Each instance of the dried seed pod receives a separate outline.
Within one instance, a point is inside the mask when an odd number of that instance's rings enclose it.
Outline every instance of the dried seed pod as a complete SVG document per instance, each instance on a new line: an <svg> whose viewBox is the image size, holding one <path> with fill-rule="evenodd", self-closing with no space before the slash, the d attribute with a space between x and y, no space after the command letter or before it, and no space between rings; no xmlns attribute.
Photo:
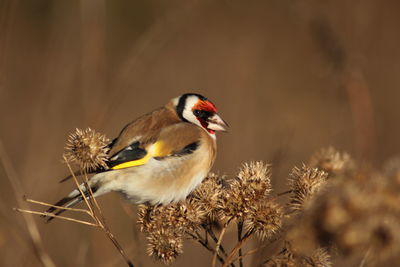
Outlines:
<svg viewBox="0 0 400 267"><path fill-rule="evenodd" d="M269 195L272 190L271 182L270 179L271 173L270 169L270 165L264 163L260 161L254 161L256 162L244 163L242 166L237 176L242 185L242 189L247 191L246 193L248 198L264 198Z"/></svg>
<svg viewBox="0 0 400 267"><path fill-rule="evenodd" d="M289 181L289 186L292 192L290 201L289 206L294 210L302 210L307 203L311 198L322 186L326 181L328 174L315 168L310 168L305 165L304 164L301 168L295 167L292 170Z"/></svg>
<svg viewBox="0 0 400 267"><path fill-rule="evenodd" d="M252 207L250 209L246 216L245 224L245 228L247 231L251 231L258 235L262 239L270 238L280 231L282 225L283 215L284 215L282 207L272 199L271 200L257 203Z"/></svg>
<svg viewBox="0 0 400 267"><path fill-rule="evenodd" d="M332 147L323 148L315 153L311 158L309 162L309 166L313 168L317 168L324 171L329 173L331 177L337 175L342 174L353 169L354 169L355 164L350 155L344 152L342 153L338 151Z"/></svg>
<svg viewBox="0 0 400 267"><path fill-rule="evenodd" d="M301 262L300 266L313 267L328 267L332 266L331 259L331 257L327 250L323 248L318 248L313 252L311 256L309 256L301 257Z"/></svg>
<svg viewBox="0 0 400 267"><path fill-rule="evenodd" d="M172 203L164 206L160 205L153 206L149 205L139 205L138 216L138 223L142 232L149 233L157 231L160 229L164 229L173 228L177 232L184 233L188 231L193 231L199 227L201 223L204 219L204 212L197 206L190 203L184 202L178 203Z"/></svg>
<svg viewBox="0 0 400 267"><path fill-rule="evenodd" d="M310 256L306 256L297 254L291 250L291 247L289 243L286 243L284 249L278 254L274 256L263 265L269 267L295 267L299 266L310 267L328 267L332 266L329 253L325 249L321 248L316 249Z"/></svg>
<svg viewBox="0 0 400 267"><path fill-rule="evenodd" d="M87 171L93 170L99 167L107 168L107 154L109 150L108 145L109 141L104 135L100 134L89 128L84 130L78 129L73 133L69 137L66 144L65 151L64 155L67 161L78 164L81 169Z"/></svg>
<svg viewBox="0 0 400 267"><path fill-rule="evenodd" d="M218 212L218 202L221 197L222 189L222 185L224 177L218 175L213 173L209 173L207 177L203 181L192 193L188 198L188 202L203 212L206 217L212 221L216 219Z"/></svg>
<svg viewBox="0 0 400 267"><path fill-rule="evenodd" d="M179 255L183 253L183 239L182 235L174 231L164 229L161 229L151 232L147 235L148 246L147 250L150 257L151 256L167 265L171 264Z"/></svg>
<svg viewBox="0 0 400 267"><path fill-rule="evenodd" d="M400 200L400 189L393 179L384 176L358 171L354 176L346 177L332 182L324 193L317 195L311 205L288 233L287 237L295 248L303 253L307 253L319 246L334 245L347 263L358 262L364 258L367 251L369 251L368 263L372 266L381 266L385 261L399 259L400 247L400 209L398 204Z"/></svg>
<svg viewBox="0 0 400 267"><path fill-rule="evenodd" d="M235 178L228 181L229 186L223 189L219 203L220 215L221 219L233 219L244 218L249 211L256 203L264 201L268 198L271 190L270 175L270 166L261 162L251 162L248 164L244 164Z"/></svg>
<svg viewBox="0 0 400 267"><path fill-rule="evenodd" d="M290 248L290 244L286 241L283 248L280 252L273 256L269 259L262 265L265 267L294 267L299 266L298 264L298 260L293 253Z"/></svg>

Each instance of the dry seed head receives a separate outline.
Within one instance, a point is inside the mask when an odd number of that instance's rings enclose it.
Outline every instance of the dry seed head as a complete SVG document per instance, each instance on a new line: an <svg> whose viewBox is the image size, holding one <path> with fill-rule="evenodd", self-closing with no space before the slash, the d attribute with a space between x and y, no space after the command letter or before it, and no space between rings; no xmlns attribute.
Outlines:
<svg viewBox="0 0 400 267"><path fill-rule="evenodd" d="M223 178L218 175L213 173L209 173L207 177L203 181L192 193L188 198L188 202L198 209L208 218L212 221L216 219L218 211L218 202L221 196L222 190L222 182Z"/></svg>
<svg viewBox="0 0 400 267"><path fill-rule="evenodd" d="M354 168L354 162L350 156L350 155L344 152L342 153L338 151L332 147L323 148L315 153L311 158L309 162L309 166L313 168L317 168L326 172L327 172L331 175L329 176L341 174Z"/></svg>
<svg viewBox="0 0 400 267"><path fill-rule="evenodd" d="M81 169L87 171L96 169L99 167L107 168L107 154L109 150L108 146L109 140L105 136L101 134L96 132L90 128L84 130L78 129L73 133L69 137L66 143L65 151L64 155L68 162L77 163Z"/></svg>
<svg viewBox="0 0 400 267"><path fill-rule="evenodd" d="M228 180L228 185L222 191L221 197L218 204L220 212L221 219L227 219L240 218L244 217L257 202L261 202L267 200L271 191L270 174L270 166L261 162L252 162L243 164L236 178Z"/></svg>
<svg viewBox="0 0 400 267"><path fill-rule="evenodd" d="M265 267L294 267L299 266L298 261L293 254L288 248L285 244L284 249L279 253L270 258L265 264L262 265Z"/></svg>
<svg viewBox="0 0 400 267"><path fill-rule="evenodd" d="M273 236L280 231L282 225L283 215L283 210L281 206L273 200L268 201L257 202L254 206L250 208L250 212L247 213L245 221L245 228L247 231L251 231L255 233L263 240L269 238Z"/></svg>
<svg viewBox="0 0 400 267"><path fill-rule="evenodd" d="M149 205L144 204L140 204L139 206L138 204L138 216L137 223L140 229L140 231L145 233L149 232L153 229L156 229L158 226L154 220L154 219L151 212L154 207Z"/></svg>
<svg viewBox="0 0 400 267"><path fill-rule="evenodd" d="M149 255L153 257L157 260L162 262L167 265L171 264L179 255L183 253L183 239L182 235L176 232L170 230L160 229L148 234L147 239L148 243L148 247L147 251Z"/></svg>
<svg viewBox="0 0 400 267"><path fill-rule="evenodd" d="M299 255L290 250L290 244L285 246L284 250L277 255L273 256L264 266L273 267L295 267L299 266L308 267L328 267L332 266L329 253L325 249L321 248L316 249L310 256Z"/></svg>
<svg viewBox="0 0 400 267"><path fill-rule="evenodd" d="M293 246L305 253L318 246L334 245L347 261L353 260L358 263L364 256L367 250L371 250L368 262L373 266L381 266L384 261L397 259L400 252L400 215L399 202L400 188L390 178L369 174L369 177L359 171L356 175L342 178L331 183L324 194L318 194L309 208L304 213L302 217L290 231L287 237L291 240Z"/></svg>
<svg viewBox="0 0 400 267"><path fill-rule="evenodd" d="M265 197L271 192L272 188L270 178L271 174L270 165L264 163L260 161L251 161L253 162L243 164L237 176L239 180L242 184L244 189L248 190L250 194L253 194L258 197Z"/></svg>
<svg viewBox="0 0 400 267"><path fill-rule="evenodd" d="M312 267L328 267L332 266L330 253L328 253L326 249L322 248L318 248L313 252L311 256L307 257L307 256L302 258L301 262L302 262L301 266Z"/></svg>
<svg viewBox="0 0 400 267"><path fill-rule="evenodd" d="M229 188L224 188L222 192L221 197L218 202L219 217L222 220L237 218L243 217L245 211L249 204L245 202L244 197L240 189L241 187L239 183L236 179L231 180Z"/></svg>
<svg viewBox="0 0 400 267"><path fill-rule="evenodd" d="M315 168L310 168L303 164L302 168L294 167L292 170L289 181L289 185L292 192L290 201L289 206L294 210L302 210L307 203L316 192L325 184L328 174Z"/></svg>
<svg viewBox="0 0 400 267"><path fill-rule="evenodd" d="M172 203L164 206L160 205L153 206L147 205L139 205L138 210L138 223L142 232L149 233L155 232L160 229L164 229L173 228L177 232L183 233L188 231L192 231L198 228L201 223L204 219L204 212L197 206L190 203L184 202L178 203Z"/></svg>
<svg viewBox="0 0 400 267"><path fill-rule="evenodd" d="M297 260L293 258L287 257L287 255L278 255L273 257L264 264L261 266L268 267L296 267L300 266Z"/></svg>

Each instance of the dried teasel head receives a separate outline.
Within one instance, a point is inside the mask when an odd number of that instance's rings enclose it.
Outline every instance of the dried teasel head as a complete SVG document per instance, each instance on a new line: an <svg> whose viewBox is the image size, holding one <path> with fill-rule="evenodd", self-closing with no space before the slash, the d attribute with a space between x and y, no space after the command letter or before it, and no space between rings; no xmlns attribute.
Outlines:
<svg viewBox="0 0 400 267"><path fill-rule="evenodd" d="M284 248L281 252L276 255L272 257L261 266L268 267L294 267L299 266L298 261L290 251L286 248Z"/></svg>
<svg viewBox="0 0 400 267"><path fill-rule="evenodd" d="M240 181L243 188L246 192L249 198L253 197L256 198L264 198L268 196L272 189L270 177L271 177L271 172L270 165L264 163L260 161L251 161L253 162L243 164L237 176L238 180Z"/></svg>
<svg viewBox="0 0 400 267"><path fill-rule="evenodd" d="M249 210L246 217L245 224L245 228L248 232L250 231L255 233L262 240L273 236L281 230L284 212L282 207L272 199L268 201L258 202L253 206Z"/></svg>
<svg viewBox="0 0 400 267"><path fill-rule="evenodd" d="M199 227L204 218L204 213L201 208L188 202L181 202L177 203L173 203L164 206L160 205L152 206L143 204L138 206L138 224L140 227L141 231L147 233L147 234L158 231L160 229L166 229L173 228L175 232L183 233L193 231Z"/></svg>
<svg viewBox="0 0 400 267"><path fill-rule="evenodd" d="M285 241L282 249L280 252L273 256L265 262L263 266L268 267L294 267L299 266L298 258L293 252L291 248L291 246L289 242Z"/></svg>
<svg viewBox="0 0 400 267"><path fill-rule="evenodd" d="M84 130L78 129L73 133L69 137L66 143L65 151L64 156L68 162L77 163L81 169L87 171L96 169L99 167L107 168L106 162L107 160L107 154L109 150L108 146L109 140L105 136L101 134L96 132L90 128Z"/></svg>
<svg viewBox="0 0 400 267"><path fill-rule="evenodd" d="M332 266L331 257L331 256L325 248L318 248L309 256L305 256L301 257L301 262L300 266L313 267L328 267Z"/></svg>
<svg viewBox="0 0 400 267"><path fill-rule="evenodd" d="M145 233L148 241L148 254L158 260L166 264L170 264L182 253L183 241L183 237L185 233L192 233L199 227L204 218L204 213L199 207L188 202L182 202L178 203L173 203L164 206L158 205L155 206L142 204L138 206L138 225L140 226L140 230Z"/></svg>
<svg viewBox="0 0 400 267"><path fill-rule="evenodd" d="M222 193L222 188L225 177L213 173L209 173L207 177L203 181L192 193L188 198L187 201L195 207L199 209L204 213L205 217L214 222L218 214L218 203Z"/></svg>
<svg viewBox="0 0 400 267"><path fill-rule="evenodd" d="M240 219L245 217L247 213L251 211L250 208L258 202L268 199L271 190L270 175L271 175L270 166L262 162L251 162L243 164L238 174L235 178L228 181L228 186L223 189L218 205L219 207L221 219Z"/></svg>
<svg viewBox="0 0 400 267"><path fill-rule="evenodd" d="M309 162L309 166L313 168L317 168L326 172L329 173L330 177L345 173L354 169L355 165L353 160L350 155L344 152L340 152L331 146L327 148L323 148L318 151L312 155Z"/></svg>
<svg viewBox="0 0 400 267"><path fill-rule="evenodd" d="M148 247L147 251L149 256L151 256L157 260L162 262L167 265L171 264L179 255L183 253L183 236L179 233L170 229L159 229L151 232L147 235Z"/></svg>
<svg viewBox="0 0 400 267"><path fill-rule="evenodd" d="M294 167L292 170L289 181L289 186L291 190L291 197L289 205L293 210L302 210L307 203L311 198L325 183L327 179L328 175L326 172L318 170L317 168L311 168L303 164L302 168Z"/></svg>
<svg viewBox="0 0 400 267"><path fill-rule="evenodd" d="M299 266L310 267L328 267L332 266L330 254L323 248L319 248L312 252L311 255L300 255L291 250L291 245L287 242L283 250L278 254L274 256L269 260L268 260L264 266L273 267L295 267Z"/></svg>
<svg viewBox="0 0 400 267"><path fill-rule="evenodd" d="M400 200L400 189L393 180L378 174L365 173L358 171L356 175L333 181L324 193L317 195L311 205L288 233L287 237L295 248L305 253L319 246L333 245L343 257L346 264L360 262L368 252L368 263L372 266L384 266L386 261L399 260L400 248L400 209L398 204Z"/></svg>

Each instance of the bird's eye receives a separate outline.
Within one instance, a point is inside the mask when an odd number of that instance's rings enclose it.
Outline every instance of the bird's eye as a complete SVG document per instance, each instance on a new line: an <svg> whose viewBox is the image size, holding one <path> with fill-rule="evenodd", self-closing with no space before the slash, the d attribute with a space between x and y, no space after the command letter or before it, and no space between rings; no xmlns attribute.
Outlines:
<svg viewBox="0 0 400 267"><path fill-rule="evenodd" d="M194 110L193 112L196 117L200 117L202 112L201 110Z"/></svg>
<svg viewBox="0 0 400 267"><path fill-rule="evenodd" d="M205 120L209 118L212 114L213 113L208 111L202 110L194 110L193 113L197 118L200 118Z"/></svg>

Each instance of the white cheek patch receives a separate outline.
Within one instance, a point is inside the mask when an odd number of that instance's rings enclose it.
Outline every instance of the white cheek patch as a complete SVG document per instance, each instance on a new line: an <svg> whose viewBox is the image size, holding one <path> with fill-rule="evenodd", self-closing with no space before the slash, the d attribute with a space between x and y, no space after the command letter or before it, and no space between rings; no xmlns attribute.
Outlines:
<svg viewBox="0 0 400 267"><path fill-rule="evenodd" d="M191 96L186 99L186 104L182 114L183 117L190 122L200 126L202 125L200 123L193 113L192 109L196 104L199 100L200 99L196 96Z"/></svg>

